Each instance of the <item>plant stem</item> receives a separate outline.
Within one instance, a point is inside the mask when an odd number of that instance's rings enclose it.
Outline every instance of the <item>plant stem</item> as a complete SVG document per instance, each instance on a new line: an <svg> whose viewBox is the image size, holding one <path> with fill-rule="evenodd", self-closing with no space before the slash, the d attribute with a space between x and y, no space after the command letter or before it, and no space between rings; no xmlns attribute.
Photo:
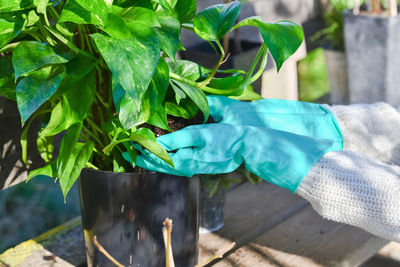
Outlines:
<svg viewBox="0 0 400 267"><path fill-rule="evenodd" d="M265 43L263 43L260 48L248 72L248 76L247 75L246 79L250 79L248 77L251 77L256 67L258 62L263 54L264 54L267 47Z"/></svg>
<svg viewBox="0 0 400 267"><path fill-rule="evenodd" d="M82 50L77 47L71 42L67 39L61 34L57 31L49 27L45 26L46 29L55 37L73 51L77 53L95 60L97 59L92 55L83 50Z"/></svg>
<svg viewBox="0 0 400 267"><path fill-rule="evenodd" d="M260 63L260 67L256 74L249 80L249 84L251 84L255 82L264 72L266 65L267 65L268 53L267 54L268 50L266 49L265 49L261 64Z"/></svg>
<svg viewBox="0 0 400 267"><path fill-rule="evenodd" d="M190 80L180 76L174 73L170 72L170 77L175 80L180 81L192 86L197 87L202 90L209 93L219 95L231 95L235 93L241 89L237 88L234 88L229 90L225 90L213 88L206 86L201 86L200 88L200 84L196 82L194 82Z"/></svg>
<svg viewBox="0 0 400 267"><path fill-rule="evenodd" d="M225 56L225 52L224 49L219 41L216 41L217 45L220 50L221 54L221 56L217 64L213 70L211 74L205 81L198 85L199 88L205 86L207 86L210 82L217 72L219 68L224 61Z"/></svg>
<svg viewBox="0 0 400 267"><path fill-rule="evenodd" d="M55 8L51 5L49 6L49 10L51 14L53 20L55 21L57 20L58 22L59 16Z"/></svg>

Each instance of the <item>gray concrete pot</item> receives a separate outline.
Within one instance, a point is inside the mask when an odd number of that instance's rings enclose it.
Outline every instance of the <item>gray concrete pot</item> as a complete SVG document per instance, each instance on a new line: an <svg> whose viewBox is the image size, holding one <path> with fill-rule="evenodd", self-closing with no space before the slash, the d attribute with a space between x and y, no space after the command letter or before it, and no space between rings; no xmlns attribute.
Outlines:
<svg viewBox="0 0 400 267"><path fill-rule="evenodd" d="M329 80L330 92L330 104L348 104L349 102L348 82L347 73L346 56L343 51L339 51L324 49L324 53L328 75Z"/></svg>
<svg viewBox="0 0 400 267"><path fill-rule="evenodd" d="M370 103L380 101L385 101L392 105L396 106L400 105L400 92L399 88L400 82L400 17L387 17L364 14L360 15L354 15L349 11L344 11L344 24L346 55L347 59L350 103Z"/></svg>

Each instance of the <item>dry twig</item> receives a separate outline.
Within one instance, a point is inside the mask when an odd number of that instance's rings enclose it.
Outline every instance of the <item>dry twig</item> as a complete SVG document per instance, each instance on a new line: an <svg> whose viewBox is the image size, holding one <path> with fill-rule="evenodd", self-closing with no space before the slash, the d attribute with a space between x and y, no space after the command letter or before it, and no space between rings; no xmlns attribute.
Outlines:
<svg viewBox="0 0 400 267"><path fill-rule="evenodd" d="M226 253L230 251L236 246L236 242L233 242L233 243L228 246L230 247L228 247L222 251L223 252L219 254L212 257L201 263L196 265L195 267L202 267L206 266L214 261L214 260L219 259L223 259Z"/></svg>
<svg viewBox="0 0 400 267"><path fill-rule="evenodd" d="M125 267L125 266L121 264L108 253L104 248L105 247L103 247L98 243L97 238L98 237L94 236L93 241L95 245L101 253L102 253L111 261L117 266L120 267Z"/></svg>
<svg viewBox="0 0 400 267"><path fill-rule="evenodd" d="M166 267L175 267L174 262L173 253L171 243L172 224L172 220L168 218L166 218L163 223L164 228L163 226L162 230L165 248L166 254Z"/></svg>

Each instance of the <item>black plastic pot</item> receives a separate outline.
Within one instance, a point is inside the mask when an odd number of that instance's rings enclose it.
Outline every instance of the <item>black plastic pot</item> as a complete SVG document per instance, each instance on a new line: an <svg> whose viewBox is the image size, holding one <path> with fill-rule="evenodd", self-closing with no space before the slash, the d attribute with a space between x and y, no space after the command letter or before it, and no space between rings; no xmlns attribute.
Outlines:
<svg viewBox="0 0 400 267"><path fill-rule="evenodd" d="M102 254L92 242L95 235L99 244L104 247L107 252L119 262L126 266L160 267L165 265L165 251L162 233L163 221L167 218L173 219L172 246L174 256L175 266L180 267L194 266L197 262L198 224L198 178L180 177L157 173L117 173L97 171L90 169L83 169L79 181L81 203L82 223L84 230L88 266L116 266Z"/></svg>

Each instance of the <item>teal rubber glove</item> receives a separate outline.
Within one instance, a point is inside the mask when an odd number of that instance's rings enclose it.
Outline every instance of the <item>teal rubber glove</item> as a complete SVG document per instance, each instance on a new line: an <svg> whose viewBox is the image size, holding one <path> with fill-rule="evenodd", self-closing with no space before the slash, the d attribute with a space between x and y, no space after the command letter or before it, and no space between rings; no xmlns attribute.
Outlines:
<svg viewBox="0 0 400 267"><path fill-rule="evenodd" d="M214 124L196 125L187 127L174 133L168 134L157 138L158 142L168 151L177 151L170 154L175 166L175 170L153 154L138 147L142 153L137 159L136 164L140 167L154 171L189 177L198 174L230 173L244 163L249 171L270 182L294 192L308 171L323 154L332 149L333 141L328 139L318 139L273 129L249 126L234 125L219 123ZM129 155L124 154L125 159L130 160Z"/></svg>
<svg viewBox="0 0 400 267"><path fill-rule="evenodd" d="M210 109L210 114L215 121L228 124L254 126L275 129L312 137L335 140L331 150L339 151L343 149L343 139L339 124L333 114L326 108L323 105L304 102L278 99L264 99L252 102L246 102L235 100L222 96L207 96Z"/></svg>
<svg viewBox="0 0 400 267"><path fill-rule="evenodd" d="M184 176L192 176L196 174L208 174L227 173L233 171L243 163L247 169L260 177L277 185L288 189L294 192L311 167L327 152L333 150L337 151L343 149L343 140L339 125L331 111L320 105L295 101L267 99L251 102L243 102L220 96L208 96L211 117L219 123L207 125L201 125L191 126L177 132L159 137L157 141L169 151L177 151L170 154L176 168L174 169L149 152L136 146L142 153L138 156L136 164L141 167L155 171ZM129 156L125 155L125 159L129 160Z"/></svg>

